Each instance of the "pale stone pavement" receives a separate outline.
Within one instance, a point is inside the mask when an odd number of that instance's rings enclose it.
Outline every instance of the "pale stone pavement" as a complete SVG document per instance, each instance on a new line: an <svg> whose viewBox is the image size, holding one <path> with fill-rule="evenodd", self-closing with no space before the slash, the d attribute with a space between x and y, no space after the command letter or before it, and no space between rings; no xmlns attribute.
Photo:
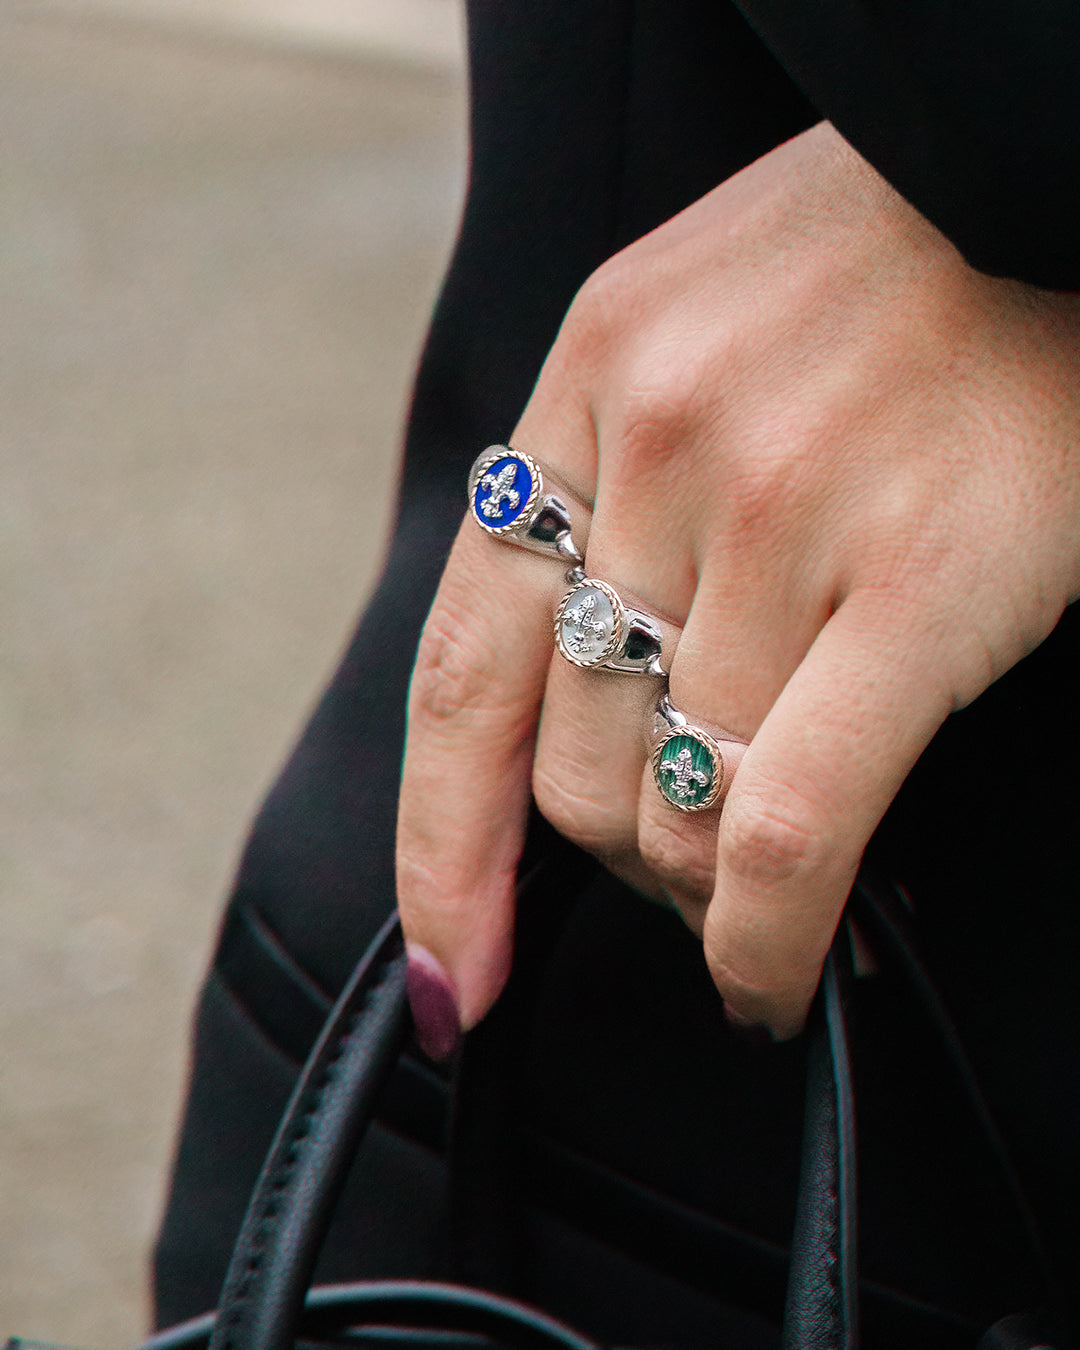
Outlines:
<svg viewBox="0 0 1080 1350"><path fill-rule="evenodd" d="M0 10L0 1337L13 1333L102 1350L134 1343L144 1330L146 1257L160 1204L182 1085L189 1010L247 821L334 662L378 567L410 370L456 220L464 172L463 89L452 23L422 41L387 39L386 10L350 30L348 0L322 0L328 23L290 30L285 0L264 32L250 18L256 0L220 0L247 17L215 29L211 0L12 0ZM138 12L193 4L199 23ZM424 9L401 0L404 27Z"/></svg>

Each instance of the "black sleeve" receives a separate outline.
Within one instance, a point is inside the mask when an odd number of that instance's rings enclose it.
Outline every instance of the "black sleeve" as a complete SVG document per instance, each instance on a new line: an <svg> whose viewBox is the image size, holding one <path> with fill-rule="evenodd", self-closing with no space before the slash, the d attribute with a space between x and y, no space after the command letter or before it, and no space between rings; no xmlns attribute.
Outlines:
<svg viewBox="0 0 1080 1350"><path fill-rule="evenodd" d="M1049 287L1080 290L1080 4L1075 0L815 0L735 0L743 12L811 100L865 158L951 239L974 267Z"/></svg>

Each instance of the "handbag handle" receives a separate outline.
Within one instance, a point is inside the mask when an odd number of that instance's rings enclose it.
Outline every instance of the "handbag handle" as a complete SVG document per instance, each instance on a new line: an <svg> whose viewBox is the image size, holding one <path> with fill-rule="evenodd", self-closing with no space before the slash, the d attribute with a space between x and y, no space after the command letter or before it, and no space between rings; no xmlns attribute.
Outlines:
<svg viewBox="0 0 1080 1350"><path fill-rule="evenodd" d="M313 1270L339 1192L381 1089L403 1048L409 1025L403 940L396 912L384 925L352 975L312 1049L271 1146L233 1252L217 1314L188 1325L187 1339L162 1334L143 1350L169 1350L210 1335L209 1350L293 1350L299 1326L331 1318L377 1316L380 1325L440 1325L500 1332L507 1342L523 1347L558 1346L565 1350L596 1350L588 1339L513 1300L455 1286L399 1281L315 1291L304 1305ZM784 1322L784 1350L857 1350L858 1306L854 1106L844 1002L852 962L843 927L828 958L810 1026L802 1162ZM908 970L938 1024L978 1116L1004 1168L1037 1251L1037 1231L954 1031L904 936L897 918L862 886L853 897L855 911Z"/></svg>
<svg viewBox="0 0 1080 1350"><path fill-rule="evenodd" d="M306 1294L335 1201L378 1096L404 1044L408 1021L403 940L396 915L388 920L357 967L324 1026L290 1100L255 1189L230 1262L210 1341L210 1350L293 1350ZM800 1350L853 1350L856 1340L854 1184L851 1129L852 1107L842 1006L833 958L826 972L825 1013L812 1039L803 1173L786 1318L787 1344ZM386 1284L383 1295L414 1316L424 1300L416 1286ZM582 1348L591 1343L542 1318L550 1338ZM431 1293L460 1298L453 1286L432 1286ZM507 1309L518 1307L512 1300L488 1300ZM511 1338L521 1344L521 1326Z"/></svg>
<svg viewBox="0 0 1080 1350"><path fill-rule="evenodd" d="M292 1350L297 1323L337 1196L383 1085L399 1057L408 1029L405 945L396 913L385 923L352 974L313 1047L272 1142L237 1239L226 1276L209 1350Z"/></svg>
<svg viewBox="0 0 1080 1350"><path fill-rule="evenodd" d="M854 1101L841 972L850 979L849 956L843 925L825 963L809 1041L802 1158L783 1327L783 1350L858 1350L857 1208Z"/></svg>
<svg viewBox="0 0 1080 1350"><path fill-rule="evenodd" d="M254 1190L227 1270L218 1311L151 1337L139 1350L294 1350L298 1331L309 1337L330 1336L345 1326L376 1320L379 1325L463 1332L468 1345L475 1336L527 1350L600 1350L592 1340L518 1301L482 1291L429 1281L382 1281L308 1289L339 1193L380 1094L402 1050L411 1020L406 992L406 955L396 911L385 923L358 964L326 1020L289 1101Z"/></svg>

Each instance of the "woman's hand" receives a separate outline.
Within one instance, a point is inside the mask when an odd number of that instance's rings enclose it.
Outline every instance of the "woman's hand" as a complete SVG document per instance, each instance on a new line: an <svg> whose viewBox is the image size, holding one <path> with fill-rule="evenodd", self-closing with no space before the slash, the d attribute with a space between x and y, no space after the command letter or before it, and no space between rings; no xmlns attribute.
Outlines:
<svg viewBox="0 0 1080 1350"><path fill-rule="evenodd" d="M1080 589L1080 300L978 274L825 123L779 148L604 265L576 298L511 442L555 471L592 513L586 569L683 629L670 674L672 701L694 721L723 728L749 742L720 814L684 815L664 806L653 783L642 733L660 682L573 667L552 651L552 610L565 588L557 563L499 543L465 520L425 630L411 692L398 841L399 903L416 964L420 1029L430 1047L446 1051L454 1036L447 987L464 1028L476 1024L497 996L511 963L513 879L531 790L552 824L645 892L671 897L703 940L708 965L731 1014L789 1036L800 1028L866 842L914 762L949 711L968 702L1045 637ZM1002 774L1016 771L1002 745Z"/></svg>

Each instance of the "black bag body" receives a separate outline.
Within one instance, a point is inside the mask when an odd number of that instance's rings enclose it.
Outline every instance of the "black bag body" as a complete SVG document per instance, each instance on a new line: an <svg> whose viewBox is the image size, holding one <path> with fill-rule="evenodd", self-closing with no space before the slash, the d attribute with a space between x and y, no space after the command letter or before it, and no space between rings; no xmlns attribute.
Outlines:
<svg viewBox="0 0 1080 1350"><path fill-rule="evenodd" d="M506 1294L523 1279L538 1213L557 1214L558 1200L543 1189L560 1168L542 1162L514 1068L524 1016L533 1010L553 943L570 919L559 902L537 909L536 896L552 899L561 861L557 850L525 876L521 890L523 954L498 1008L467 1041L455 1079L456 1106L449 1148L449 1222L443 1238L446 1259L460 1280L383 1280L310 1289L313 1272L354 1157L381 1101L393 1111L394 1077L401 1074L409 1028L403 942L395 915L384 924L328 1016L292 1094L263 1167L231 1258L218 1310L157 1334L142 1350L279 1350L389 1339L416 1346L519 1347L523 1350L596 1350L597 1340L552 1313ZM1008 1313L983 1332L956 1314L859 1276L858 1151L849 1016L860 995L851 971L849 936L843 927L828 961L808 1032L795 1051L804 1064L805 1098L791 1242L775 1250L750 1234L698 1228L699 1251L691 1258L687 1242L659 1258L685 1286L689 1274L725 1313L723 1345L739 1350L782 1344L784 1350L856 1350L860 1345L978 1346L980 1350L1023 1350L1064 1344L1058 1299L1034 1219L950 1019L913 945L907 914L896 896L860 883L849 907L874 950L910 992L981 1145L986 1189L999 1191L1010 1213L1019 1279L1037 1293L1041 1307ZM640 1232L622 1236L626 1251L659 1237L679 1243L678 1228L661 1204L650 1211L647 1195L622 1196L622 1222ZM634 1344L684 1344L683 1327L668 1332L631 1338ZM661 1301L649 1314L654 1328L686 1316ZM739 1167L742 1159L720 1152L709 1166L723 1174ZM33 1342L12 1341L8 1350L33 1350ZM611 1180L607 1201L626 1186Z"/></svg>

